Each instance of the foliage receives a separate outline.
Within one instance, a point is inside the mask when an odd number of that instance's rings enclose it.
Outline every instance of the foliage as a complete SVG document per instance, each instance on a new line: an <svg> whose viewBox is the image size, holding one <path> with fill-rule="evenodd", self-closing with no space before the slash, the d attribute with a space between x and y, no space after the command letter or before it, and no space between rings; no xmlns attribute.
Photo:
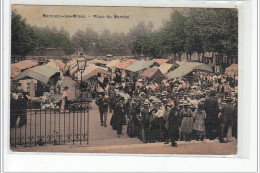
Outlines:
<svg viewBox="0 0 260 173"><path fill-rule="evenodd" d="M36 46L36 41L37 41L35 32L34 31L31 26L27 24L25 19L22 19L21 15L16 12L17 11L12 11L11 24L11 54L14 55L20 55L24 57L27 53L33 50Z"/></svg>
<svg viewBox="0 0 260 173"><path fill-rule="evenodd" d="M159 30L154 30L154 26L152 22L147 22L141 21L131 28L128 33L112 33L108 30L104 30L102 33L98 33L92 29L88 28L84 30L79 30L70 37L69 33L63 28L58 29L45 27L31 27L16 11L12 11L12 55L25 55L35 48L58 48L63 49L66 54L71 54L75 52L75 48L82 48L86 54L93 55L104 55L108 54L117 55L127 55L131 54L138 55L142 55L157 58L165 58L169 55L174 55L175 58L180 57L184 53L191 55L194 53L202 54L206 52L213 52L226 55L230 58L236 57L238 53L238 14L236 9L215 9L191 8L186 16L176 10L171 15L169 21L164 22L163 26Z"/></svg>
<svg viewBox="0 0 260 173"><path fill-rule="evenodd" d="M51 29L47 27L35 27L37 26L32 27L28 24L27 24L25 19L22 19L21 15L16 12L17 11L12 11L11 34L11 49L12 55L19 55L24 56L34 49L37 48L58 48L63 49L66 54L71 54L75 52L75 49L73 44L70 39L69 34L62 28L58 31L56 27Z"/></svg>
<svg viewBox="0 0 260 173"><path fill-rule="evenodd" d="M70 38L68 33L62 27L59 31L57 28L53 28L51 29L48 27L34 27L34 30L37 36L37 47L45 49L46 48L55 48L64 49L62 50L66 53L64 54L71 54L75 52L75 47Z"/></svg>
<svg viewBox="0 0 260 173"><path fill-rule="evenodd" d="M143 54L147 56L157 57L158 58L166 56L170 54L180 57L184 52L189 55L196 53L200 54L207 52L213 52L221 54L226 55L231 58L237 56L238 48L237 46L238 42L238 15L236 9L200 9L191 9L190 10L187 16L182 15L178 10L174 11L171 16L169 21L164 24L160 31L153 32L146 35L140 38L140 36L133 44L133 52L136 52L138 54Z"/></svg>

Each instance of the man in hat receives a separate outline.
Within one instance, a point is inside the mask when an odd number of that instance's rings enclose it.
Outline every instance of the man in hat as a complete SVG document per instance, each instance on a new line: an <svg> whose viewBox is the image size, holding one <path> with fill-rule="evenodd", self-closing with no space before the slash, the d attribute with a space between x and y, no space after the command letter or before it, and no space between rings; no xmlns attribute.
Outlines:
<svg viewBox="0 0 260 173"><path fill-rule="evenodd" d="M177 106L175 106L171 108L169 113L168 120L169 123L168 128L168 132L169 138L171 141L171 146L173 147L177 147L177 143L176 142L180 136L179 134L180 122L181 119L179 115L179 111ZM167 141L166 142L167 144Z"/></svg>
<svg viewBox="0 0 260 173"><path fill-rule="evenodd" d="M62 101L61 108L60 112L62 113L67 112L69 112L69 110L65 110L65 109L67 106L68 99L68 95L67 90L70 88L67 86L65 86L63 91L62 94Z"/></svg>
<svg viewBox="0 0 260 173"><path fill-rule="evenodd" d="M232 136L236 138L237 140L237 110L238 112L237 108L238 110L237 104L238 106L237 99L237 95L235 95L235 99L236 98L234 102L235 102L233 106L234 108L234 112L232 120L233 120L232 132Z"/></svg>
<svg viewBox="0 0 260 173"><path fill-rule="evenodd" d="M18 118L19 114L18 116L18 112L20 109L17 104L17 101L18 97L16 93L11 93L10 102L10 127L13 128L16 126L16 122Z"/></svg>
<svg viewBox="0 0 260 173"><path fill-rule="evenodd" d="M171 107L173 107L169 104L167 104L166 107L166 109L163 115L164 125L164 137L165 143L163 144L168 144L169 142L169 135L168 131L169 127L169 114L171 110Z"/></svg>
<svg viewBox="0 0 260 173"><path fill-rule="evenodd" d="M114 87L110 87L112 88L109 90L109 109L111 114L112 112L113 111L115 107L116 93L114 89Z"/></svg>
<svg viewBox="0 0 260 173"><path fill-rule="evenodd" d="M141 109L141 118L142 116L141 125L141 137L143 142L146 143L149 141L149 124L150 126L149 113L150 111L149 102L144 102L144 103Z"/></svg>
<svg viewBox="0 0 260 173"><path fill-rule="evenodd" d="M157 103L157 107L155 107L159 110L162 110L164 113L165 109L164 105L163 105L161 100L158 100Z"/></svg>
<svg viewBox="0 0 260 173"><path fill-rule="evenodd" d="M224 138L226 138L227 137L228 129L229 126L232 126L233 122L234 110L234 108L232 104L232 99L231 97L227 97L225 100L226 104L222 107L221 112L219 115L219 117L221 125L221 140L222 138L224 142L230 142L230 140L229 139L225 140L223 139Z"/></svg>
<svg viewBox="0 0 260 173"><path fill-rule="evenodd" d="M107 127L106 123L107 119L108 105L109 104L107 98L105 98L105 94L103 93L101 93L101 97L95 102L98 107L99 107L100 117L101 126Z"/></svg>
<svg viewBox="0 0 260 173"><path fill-rule="evenodd" d="M124 103L124 97L120 97L120 101L116 104L113 116L114 116L114 122L116 126L117 131L117 135L120 139L121 135L123 135L122 130L122 126L124 122L124 117L125 115L123 101Z"/></svg>
<svg viewBox="0 0 260 173"><path fill-rule="evenodd" d="M132 107L129 114L129 119L127 127L127 132L128 136L133 137L138 135L139 128L138 123L137 114L141 113L140 112L140 109L138 109L138 103L137 103L134 101L132 101Z"/></svg>
<svg viewBox="0 0 260 173"><path fill-rule="evenodd" d="M218 118L218 114L220 110L219 107L218 101L216 97L215 96L215 91L212 90L209 97L205 99L204 107L206 112L205 126L206 130L206 137L210 139L211 140L215 139L218 135L220 137L219 140L221 142L223 142L223 140L221 137L221 131L220 124ZM215 129L217 132L217 134L214 133Z"/></svg>
<svg viewBox="0 0 260 173"><path fill-rule="evenodd" d="M25 92L21 93L23 92L19 92L18 95L17 101L16 102L18 110L17 112L18 116L20 116L19 128L22 127L22 126L27 124L27 112L28 98Z"/></svg>

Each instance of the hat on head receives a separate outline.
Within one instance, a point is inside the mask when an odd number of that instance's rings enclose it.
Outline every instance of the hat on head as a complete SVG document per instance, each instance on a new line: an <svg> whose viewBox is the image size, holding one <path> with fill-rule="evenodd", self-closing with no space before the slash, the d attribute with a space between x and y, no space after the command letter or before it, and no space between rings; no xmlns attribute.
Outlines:
<svg viewBox="0 0 260 173"><path fill-rule="evenodd" d="M144 102L143 105L145 106L149 106L149 102Z"/></svg>
<svg viewBox="0 0 260 173"><path fill-rule="evenodd" d="M216 94L217 93L213 90L210 91L210 96L215 96Z"/></svg>
<svg viewBox="0 0 260 173"><path fill-rule="evenodd" d="M233 99L230 97L226 97L224 100L224 101L229 102L231 102Z"/></svg>
<svg viewBox="0 0 260 173"><path fill-rule="evenodd" d="M64 86L64 89L68 89L69 87L68 86Z"/></svg>
<svg viewBox="0 0 260 173"><path fill-rule="evenodd" d="M159 117L163 117L164 113L162 110L158 110L155 115L155 116L161 118Z"/></svg>
<svg viewBox="0 0 260 173"><path fill-rule="evenodd" d="M182 104L184 106L190 106L192 105L185 100Z"/></svg>
<svg viewBox="0 0 260 173"><path fill-rule="evenodd" d="M167 98L163 98L163 101L168 101L168 99Z"/></svg>
<svg viewBox="0 0 260 173"><path fill-rule="evenodd" d="M49 93L51 94L49 95L54 95L54 91L52 90L51 89Z"/></svg>
<svg viewBox="0 0 260 173"><path fill-rule="evenodd" d="M172 105L168 104L164 107L167 109L167 107L170 107L171 109Z"/></svg>
<svg viewBox="0 0 260 173"><path fill-rule="evenodd" d="M204 105L202 102L199 102L198 105L198 109L203 109Z"/></svg>

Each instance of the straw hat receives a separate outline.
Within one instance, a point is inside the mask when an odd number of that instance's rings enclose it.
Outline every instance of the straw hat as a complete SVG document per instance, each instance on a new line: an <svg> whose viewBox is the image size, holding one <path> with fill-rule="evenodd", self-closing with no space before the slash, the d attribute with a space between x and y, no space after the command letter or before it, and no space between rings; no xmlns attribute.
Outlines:
<svg viewBox="0 0 260 173"><path fill-rule="evenodd" d="M51 89L49 93L51 94L49 95L54 95L54 91L52 90Z"/></svg>
<svg viewBox="0 0 260 173"><path fill-rule="evenodd" d="M226 97L224 100L224 101L229 102L233 101L234 100L230 97Z"/></svg>
<svg viewBox="0 0 260 173"><path fill-rule="evenodd" d="M183 100L182 106L191 106L190 102L189 104L186 100L184 102Z"/></svg>
<svg viewBox="0 0 260 173"><path fill-rule="evenodd" d="M164 113L162 110L158 110L155 115L155 116L159 118L162 117L163 117Z"/></svg>

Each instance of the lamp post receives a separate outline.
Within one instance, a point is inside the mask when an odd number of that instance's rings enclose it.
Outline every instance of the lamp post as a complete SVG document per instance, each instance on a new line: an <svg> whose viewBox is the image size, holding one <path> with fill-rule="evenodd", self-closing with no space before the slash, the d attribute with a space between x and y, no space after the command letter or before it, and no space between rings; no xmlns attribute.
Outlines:
<svg viewBox="0 0 260 173"><path fill-rule="evenodd" d="M82 75L85 70L87 61L86 60L84 56L83 57L83 53L80 53L80 56L76 59L77 63L78 69L79 70L81 75L80 82L80 89L81 95L80 93L81 102L83 101L82 96L82 86L83 82L82 79Z"/></svg>

